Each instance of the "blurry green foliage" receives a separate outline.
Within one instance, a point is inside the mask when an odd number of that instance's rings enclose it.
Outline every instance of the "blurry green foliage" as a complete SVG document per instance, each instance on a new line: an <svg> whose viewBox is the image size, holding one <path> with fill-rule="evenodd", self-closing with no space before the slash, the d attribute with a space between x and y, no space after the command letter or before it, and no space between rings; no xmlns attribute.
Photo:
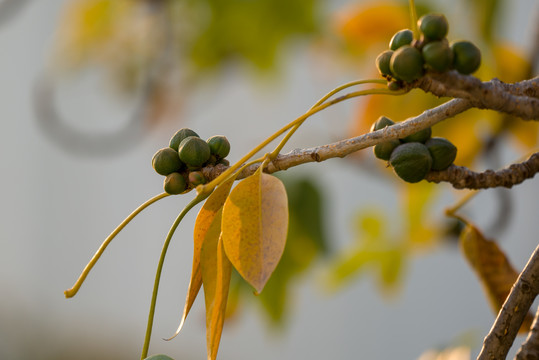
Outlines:
<svg viewBox="0 0 539 360"><path fill-rule="evenodd" d="M193 36L188 45L188 53L191 60L198 66L202 68L214 68L230 60L241 60L252 64L261 69L269 68L274 65L278 50L282 47L283 43L297 35L314 33L318 27L317 16L318 0L230 0L226 1L214 0L198 1L198 5L206 10L198 13L208 20L198 22Z"/></svg>

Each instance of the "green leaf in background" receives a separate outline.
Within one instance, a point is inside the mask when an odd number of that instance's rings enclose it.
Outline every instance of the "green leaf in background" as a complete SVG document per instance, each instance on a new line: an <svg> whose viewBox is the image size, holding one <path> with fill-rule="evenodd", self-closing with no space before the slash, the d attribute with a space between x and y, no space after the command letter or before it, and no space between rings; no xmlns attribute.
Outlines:
<svg viewBox="0 0 539 360"><path fill-rule="evenodd" d="M327 276L327 285L332 289L337 289L356 279L363 274L370 271L377 271L379 288L385 292L391 293L400 284L406 252L406 239L390 239L386 229L387 222L384 215L372 210L362 212L355 218L357 241L341 251L331 262Z"/></svg>
<svg viewBox="0 0 539 360"><path fill-rule="evenodd" d="M207 21L197 22L193 30L195 34L188 47L188 53L192 62L200 68L212 68L222 65L231 60L241 60L254 65L260 69L268 69L274 65L277 53L285 41L298 35L311 34L317 29L317 0L297 0L293 1L283 0L230 0L226 1L216 0L207 0L200 3L206 10L204 15Z"/></svg>

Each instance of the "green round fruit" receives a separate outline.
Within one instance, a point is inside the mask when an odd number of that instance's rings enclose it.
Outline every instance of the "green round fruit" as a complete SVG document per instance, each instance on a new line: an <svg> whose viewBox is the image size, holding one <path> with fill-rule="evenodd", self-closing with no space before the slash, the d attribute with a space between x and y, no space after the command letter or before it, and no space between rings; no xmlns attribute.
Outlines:
<svg viewBox="0 0 539 360"><path fill-rule="evenodd" d="M453 52L446 41L434 41L427 44L422 48L422 52L423 58L426 64L431 68L439 72L443 72L449 70L452 65L453 61Z"/></svg>
<svg viewBox="0 0 539 360"><path fill-rule="evenodd" d="M401 140L405 143L409 143L413 142L424 143L431 137L432 133L432 129L429 127L427 128L419 131L413 134L409 135L402 139Z"/></svg>
<svg viewBox="0 0 539 360"><path fill-rule="evenodd" d="M174 360L174 359L166 355L162 354L157 354L146 358L143 360Z"/></svg>
<svg viewBox="0 0 539 360"><path fill-rule="evenodd" d="M376 131L395 124L392 120L384 116L380 116L372 125L370 131Z"/></svg>
<svg viewBox="0 0 539 360"><path fill-rule="evenodd" d="M169 145L169 146L177 151L181 142L186 138L191 136L200 137L197 133L192 130L188 128L183 128L179 130L178 130L170 140Z"/></svg>
<svg viewBox="0 0 539 360"><path fill-rule="evenodd" d="M200 171L191 171L188 176L188 180L191 185L195 187L201 184L205 184L206 183L206 179L202 172Z"/></svg>
<svg viewBox="0 0 539 360"><path fill-rule="evenodd" d="M459 41L451 43L451 48L453 52L453 66L459 73L464 74L470 74L474 72L479 68L481 61L481 53L479 49L472 43L468 41Z"/></svg>
<svg viewBox="0 0 539 360"><path fill-rule="evenodd" d="M186 164L190 169L194 169L199 168L205 163L209 160L211 154L209 145L203 140L198 137L192 136L186 138L180 143L178 151L180 160Z"/></svg>
<svg viewBox="0 0 539 360"><path fill-rule="evenodd" d="M179 157L178 152L173 149L169 147L158 150L153 156L152 159L152 166L157 173L165 176L173 172L179 171L183 168L183 164Z"/></svg>
<svg viewBox="0 0 539 360"><path fill-rule="evenodd" d="M230 150L230 144L228 140L225 136L220 135L216 135L211 137L206 141L210 148L211 154L216 156L218 159L225 158L229 154Z"/></svg>
<svg viewBox="0 0 539 360"><path fill-rule="evenodd" d="M391 76L390 63L391 57L394 51L390 50L386 50L378 55L375 62L377 68L379 72L382 76Z"/></svg>
<svg viewBox="0 0 539 360"><path fill-rule="evenodd" d="M402 144L394 149L390 157L389 161L395 173L403 180L407 182L414 183L418 182L424 179L427 174L430 170L432 165L432 158L429 151L425 145L416 142Z"/></svg>
<svg viewBox="0 0 539 360"><path fill-rule="evenodd" d="M419 29L426 39L431 40L441 40L447 35L448 31L448 22L443 14L428 14L421 17L418 21L418 25Z"/></svg>
<svg viewBox="0 0 539 360"><path fill-rule="evenodd" d="M405 29L398 31L391 39L389 44L390 50L394 51L402 47L402 46L409 45L412 43L413 39L413 32L409 29Z"/></svg>
<svg viewBox="0 0 539 360"><path fill-rule="evenodd" d="M167 175L164 181L164 191L172 195L180 194L186 190L187 186L186 180L182 174L178 172L174 172L168 175Z"/></svg>
<svg viewBox="0 0 539 360"><path fill-rule="evenodd" d="M432 166L432 170L441 171L447 169L454 161L456 157L457 151L457 147L448 140L444 138L438 137L433 137L426 142L425 145L428 149L430 153L433 160Z"/></svg>
<svg viewBox="0 0 539 360"><path fill-rule="evenodd" d="M389 160L392 152L397 147L401 144L399 140L395 139L386 142L380 143L374 146L373 151L376 158L383 160Z"/></svg>
<svg viewBox="0 0 539 360"><path fill-rule="evenodd" d="M407 45L405 45L394 52L391 58L390 65L391 71L396 78L403 80L407 82L411 82L419 78L423 75L423 58L419 50L414 47Z"/></svg>

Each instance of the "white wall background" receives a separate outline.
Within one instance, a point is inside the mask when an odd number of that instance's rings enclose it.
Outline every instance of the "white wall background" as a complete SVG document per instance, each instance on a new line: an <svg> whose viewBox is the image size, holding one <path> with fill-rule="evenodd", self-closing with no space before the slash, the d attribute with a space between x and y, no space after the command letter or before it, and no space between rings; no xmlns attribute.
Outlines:
<svg viewBox="0 0 539 360"><path fill-rule="evenodd" d="M168 121L127 152L105 158L80 157L61 150L37 129L30 96L37 77L47 62L56 22L63 0L32 1L19 15L0 28L0 185L0 359L54 359L63 354L84 354L95 350L102 358L137 359L142 345L157 258L169 226L189 197L171 197L145 211L116 238L74 299L66 300L62 292L71 285L103 239L136 206L160 191L162 178L154 173L149 162L155 150L167 144L170 135L179 127L191 126L204 137L222 133L228 136L234 146L229 159L236 159L269 133L302 113L325 92L343 81L343 71L324 69L323 76L304 48L289 49L281 78L271 85L258 87L248 75L233 73L221 82L201 87L185 105L180 122ZM391 301L381 298L370 278L355 282L344 291L330 295L321 291L314 276L301 284L287 328L278 333L269 331L253 306L224 330L219 359L415 359L428 348L450 345L464 334L473 333L476 348L494 320L474 277L455 247L449 247L412 259L400 295ZM165 266L157 310L151 353L166 353L178 359L205 359L205 337L202 306L197 305L182 334L170 342L160 341L175 330L186 292L191 266L191 237L194 214L190 214L175 236ZM351 214L363 203L386 202L383 206L391 207L391 190L356 169L350 169L342 159L325 163L323 175L317 165L308 165L293 171L318 174L332 197L330 209L335 241L344 245L350 237ZM99 127L118 123L133 109L133 103L121 103L103 94L100 81L90 74L60 92L59 106L65 114L77 114L76 122L96 121ZM522 267L537 244L539 193L536 178L513 189L515 210L510 227L498 238L517 267ZM343 137L355 105L346 103L319 116L298 135L293 147L312 146ZM529 45L529 28L523 28L537 11L537 1L512 1L507 10L513 26L506 30L506 37ZM492 199L486 191L473 207L477 221L488 223ZM357 193L349 194L332 185L339 181L344 188L358 184Z"/></svg>

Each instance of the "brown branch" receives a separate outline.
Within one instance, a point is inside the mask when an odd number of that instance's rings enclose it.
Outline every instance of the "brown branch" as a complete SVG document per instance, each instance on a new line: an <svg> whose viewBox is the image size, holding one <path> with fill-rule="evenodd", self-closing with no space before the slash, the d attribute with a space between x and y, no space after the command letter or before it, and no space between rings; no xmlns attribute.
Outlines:
<svg viewBox="0 0 539 360"><path fill-rule="evenodd" d="M502 360L506 358L508 352L512 345L522 323L527 313L539 291L539 247L538 245L524 269L513 286L494 323L489 333L484 339L483 346L477 360Z"/></svg>
<svg viewBox="0 0 539 360"><path fill-rule="evenodd" d="M538 309L535 317L530 331L527 338L517 353L515 359L518 360L535 360L539 359L539 309Z"/></svg>
<svg viewBox="0 0 539 360"><path fill-rule="evenodd" d="M271 173L288 169L305 163L325 161L332 158L343 157L368 147L393 139L401 138L437 123L464 111L471 107L468 101L460 99L454 99L435 108L426 111L420 115L381 130L369 133L356 137L339 141L334 143L307 149L297 149L285 154L279 155L276 159L269 163L265 171ZM456 188L480 189L498 187L505 187L510 188L534 176L539 170L539 153L535 153L527 160L521 163L513 164L507 168L497 171L488 170L484 172L478 173L463 167L453 165L443 171L432 171L427 175L426 180L433 183L449 182ZM221 165L203 168L203 173L208 180L212 180L225 171L228 167ZM259 165L255 164L247 168L239 175L238 179L244 178L254 173Z"/></svg>
<svg viewBox="0 0 539 360"><path fill-rule="evenodd" d="M386 128L356 137L339 141L334 143L306 149L297 149L285 154L280 155L275 159L269 163L265 171L271 173L283 170L306 163L324 161L332 158L343 157L358 151L392 139L402 138L463 112L472 106L467 100L459 99L453 99L437 107L427 110L421 114ZM214 167L207 167L202 170L206 178L210 181L226 170L227 166L219 165ZM259 165L252 165L244 170L237 179L243 178L255 172Z"/></svg>
<svg viewBox="0 0 539 360"><path fill-rule="evenodd" d="M510 188L514 185L520 184L527 179L532 178L539 170L539 153L535 153L527 160L521 163L511 165L507 168L498 171L488 170L479 173L460 166L452 165L447 169L443 171L432 171L427 175L426 180L433 183L447 182L451 183L455 189L481 189L499 187L503 187Z"/></svg>
<svg viewBox="0 0 539 360"><path fill-rule="evenodd" d="M456 70L443 73L430 73L424 76L410 86L416 87L440 97L451 97L465 99L471 102L472 106L482 109L489 109L520 117L525 120L539 120L539 77L512 84L506 84L497 79L492 80L487 82L483 82L472 76L459 74Z"/></svg>

